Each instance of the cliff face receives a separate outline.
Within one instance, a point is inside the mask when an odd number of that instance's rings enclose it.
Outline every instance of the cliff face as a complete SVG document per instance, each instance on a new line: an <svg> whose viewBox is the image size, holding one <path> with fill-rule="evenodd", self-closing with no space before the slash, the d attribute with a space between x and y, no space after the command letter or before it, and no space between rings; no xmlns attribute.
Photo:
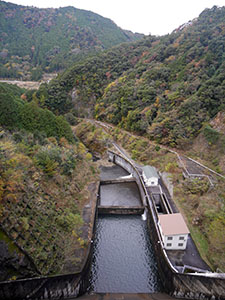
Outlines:
<svg viewBox="0 0 225 300"><path fill-rule="evenodd" d="M210 122L210 125L216 130L222 134L224 134L225 132L225 112L221 112L223 111L219 112L215 118Z"/></svg>
<svg viewBox="0 0 225 300"><path fill-rule="evenodd" d="M37 270L34 265L32 261L28 258L26 254L21 251L13 242L13 241L9 239L7 235L1 230L0 231L0 262L1 266L0 275L0 281L4 281L10 279L8 278L15 279L18 277L31 277L37 274Z"/></svg>

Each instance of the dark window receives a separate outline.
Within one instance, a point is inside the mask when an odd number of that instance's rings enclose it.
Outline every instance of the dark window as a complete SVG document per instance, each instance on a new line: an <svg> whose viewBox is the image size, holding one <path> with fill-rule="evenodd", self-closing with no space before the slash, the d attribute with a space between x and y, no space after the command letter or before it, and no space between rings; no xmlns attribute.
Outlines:
<svg viewBox="0 0 225 300"><path fill-rule="evenodd" d="M181 246L179 247L183 246L183 243L178 243L178 246Z"/></svg>
<svg viewBox="0 0 225 300"><path fill-rule="evenodd" d="M184 240L184 237L182 235L180 238L179 236L179 240Z"/></svg>
<svg viewBox="0 0 225 300"><path fill-rule="evenodd" d="M171 247L172 245L172 243L167 243L166 245L167 247Z"/></svg>
<svg viewBox="0 0 225 300"><path fill-rule="evenodd" d="M167 237L167 240L173 240L173 237Z"/></svg>

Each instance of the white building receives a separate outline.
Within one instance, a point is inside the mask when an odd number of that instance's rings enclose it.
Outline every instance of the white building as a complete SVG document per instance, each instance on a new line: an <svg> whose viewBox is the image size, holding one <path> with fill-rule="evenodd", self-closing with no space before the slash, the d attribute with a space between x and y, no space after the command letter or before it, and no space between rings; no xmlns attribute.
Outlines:
<svg viewBox="0 0 225 300"><path fill-rule="evenodd" d="M158 184L159 176L155 168L151 166L144 166L142 169L142 175L145 182L147 186L157 186Z"/></svg>
<svg viewBox="0 0 225 300"><path fill-rule="evenodd" d="M165 249L170 250L185 250L186 248L188 237L189 231L187 226L181 214L180 213L177 213L173 214L169 214L159 215L159 221L158 223L163 242L164 246Z"/></svg>

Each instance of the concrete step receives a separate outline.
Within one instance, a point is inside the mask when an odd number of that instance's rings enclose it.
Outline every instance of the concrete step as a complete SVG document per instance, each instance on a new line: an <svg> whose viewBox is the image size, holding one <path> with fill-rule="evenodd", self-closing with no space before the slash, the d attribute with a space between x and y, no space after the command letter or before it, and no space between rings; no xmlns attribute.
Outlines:
<svg viewBox="0 0 225 300"><path fill-rule="evenodd" d="M101 179L101 183L102 185L105 184L112 184L121 183L134 182L137 180L131 175L127 175L129 176L124 176L112 179Z"/></svg>
<svg viewBox="0 0 225 300"><path fill-rule="evenodd" d="M176 299L164 293L146 294L129 294L105 293L106 294L101 293L103 294L84 295L75 299L88 300L171 300Z"/></svg>
<svg viewBox="0 0 225 300"><path fill-rule="evenodd" d="M101 214L107 214L124 215L142 215L144 212L144 206L138 206L134 207L130 206L124 207L126 206L98 206L98 213Z"/></svg>

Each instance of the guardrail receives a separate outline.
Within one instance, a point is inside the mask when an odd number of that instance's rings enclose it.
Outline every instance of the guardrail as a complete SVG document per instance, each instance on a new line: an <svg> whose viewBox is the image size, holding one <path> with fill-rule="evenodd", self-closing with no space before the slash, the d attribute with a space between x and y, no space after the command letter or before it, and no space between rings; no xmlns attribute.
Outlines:
<svg viewBox="0 0 225 300"><path fill-rule="evenodd" d="M157 243L161 245L163 245L163 241L158 227L158 216L157 209L154 202L150 199L149 194L142 178L140 175L138 170L134 165L131 160L127 159L127 158L116 153L110 150L108 151L110 160L117 164L121 166L129 172L136 178L137 178L137 183L139 187L139 190L144 192L144 195L145 200L147 200L147 203L144 203L144 199L143 198L143 202L149 209L150 207L150 212L152 212L152 218L154 222L154 226L157 233ZM178 272L173 266L168 258L166 251L162 248L163 255L164 255L167 261L174 273ZM125 161L128 165L130 165L128 168L122 163L116 159L116 156L119 157ZM141 192L142 196L143 196L143 195Z"/></svg>
<svg viewBox="0 0 225 300"><path fill-rule="evenodd" d="M160 232L158 226L158 215L156 207L150 197L143 181L137 169L133 164L131 160L112 151L108 151L110 160L124 168L136 178L142 197L143 197L149 212L150 218L150 228L152 235L153 244L155 249L158 266L164 287L169 294L178 298L201 299L209 299L220 300L225 299L225 273L197 273L201 270L196 268L196 273L190 273L188 274L180 273L174 267L170 261L164 248Z"/></svg>
<svg viewBox="0 0 225 300"><path fill-rule="evenodd" d="M195 174L189 173L189 172L183 162L182 159L181 159L179 154L175 152L172 152L176 154L181 165L188 177L203 177L207 178L212 188L213 186L214 188L214 185L212 181L208 175L200 174ZM189 158L186 158L200 165L205 168L206 168L206 167ZM207 168L208 170L212 171L211 169ZM218 173L214 172L214 173L218 175ZM222 175L219 176L223 177Z"/></svg>

